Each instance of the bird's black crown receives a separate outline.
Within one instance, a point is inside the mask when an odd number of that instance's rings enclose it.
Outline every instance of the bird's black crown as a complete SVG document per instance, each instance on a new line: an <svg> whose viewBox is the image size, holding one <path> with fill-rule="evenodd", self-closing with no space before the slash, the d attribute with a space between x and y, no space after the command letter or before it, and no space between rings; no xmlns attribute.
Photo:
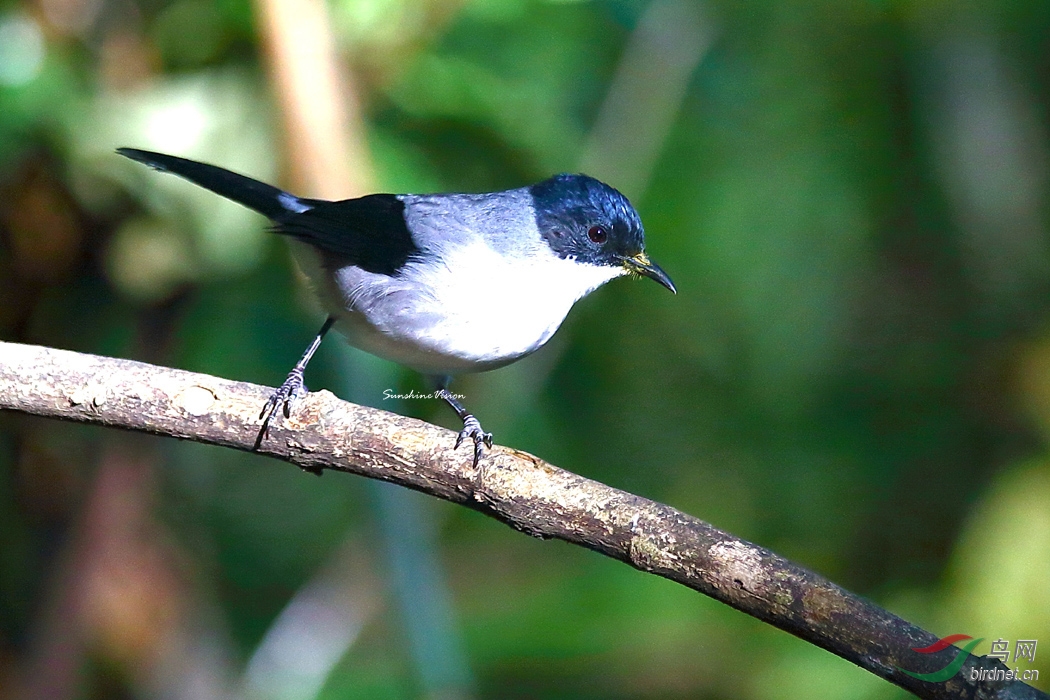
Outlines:
<svg viewBox="0 0 1050 700"><path fill-rule="evenodd" d="M559 174L532 186L529 191L533 197L537 224L540 232L555 253L564 258L572 257L580 261L600 265L618 266L623 264L623 259L644 252L644 231L639 215L625 196L615 189L591 177L580 174Z"/></svg>

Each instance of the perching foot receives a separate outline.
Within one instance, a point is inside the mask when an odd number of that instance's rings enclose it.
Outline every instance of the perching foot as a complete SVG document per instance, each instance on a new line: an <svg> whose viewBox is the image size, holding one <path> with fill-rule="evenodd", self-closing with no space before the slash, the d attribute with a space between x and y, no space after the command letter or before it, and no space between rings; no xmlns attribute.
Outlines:
<svg viewBox="0 0 1050 700"><path fill-rule="evenodd" d="M260 414L263 421L262 437L267 437L270 423L276 412L280 408L286 418L290 417L294 405L309 392L304 382L302 371L297 368L291 371L286 379L278 389L269 397Z"/></svg>
<svg viewBox="0 0 1050 700"><path fill-rule="evenodd" d="M491 448L493 444L493 437L491 433L484 432L478 420L472 414L468 414L463 418L464 426L458 435L455 445L455 449L458 449L465 440L469 440L473 442L474 449L473 468L477 470L479 461L485 446Z"/></svg>

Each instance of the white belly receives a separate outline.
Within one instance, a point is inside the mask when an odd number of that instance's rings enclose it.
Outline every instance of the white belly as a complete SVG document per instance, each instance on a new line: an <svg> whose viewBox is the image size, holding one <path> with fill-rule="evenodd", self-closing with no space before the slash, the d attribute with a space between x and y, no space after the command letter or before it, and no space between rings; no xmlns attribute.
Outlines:
<svg viewBox="0 0 1050 700"><path fill-rule="evenodd" d="M354 267L344 267L326 280L315 279L320 270L309 271L329 305L340 321L336 326L354 346L428 374L454 374L483 371L503 366L538 349L550 339L576 301L605 282L625 273L622 268L582 264L559 258L549 251L510 262L479 240L456 248L442 257L443 264L410 263L393 278L363 272Z"/></svg>
<svg viewBox="0 0 1050 700"><path fill-rule="evenodd" d="M605 282L623 273L621 269L580 264L559 258L553 254L537 255L511 262L481 242L460 248L445 259L445 265L429 267L419 278L432 291L433 299L421 308L425 313L431 311L442 320L425 329L418 337L424 343L455 356L481 363L505 363L531 353L547 342L560 325L575 302Z"/></svg>

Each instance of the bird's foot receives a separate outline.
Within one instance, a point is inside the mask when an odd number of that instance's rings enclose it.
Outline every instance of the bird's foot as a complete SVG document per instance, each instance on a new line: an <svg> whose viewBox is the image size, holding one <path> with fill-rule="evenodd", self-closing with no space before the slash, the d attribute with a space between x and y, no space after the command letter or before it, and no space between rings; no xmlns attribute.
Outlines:
<svg viewBox="0 0 1050 700"><path fill-rule="evenodd" d="M268 437L271 423L279 408L286 418L290 417L292 409L298 401L309 393L303 378L303 369L295 368L289 374L284 382L270 396L259 415L263 422L255 443L255 450L259 449L263 440ZM321 467L315 467L300 465L302 469L320 477L323 472Z"/></svg>
<svg viewBox="0 0 1050 700"><path fill-rule="evenodd" d="M473 442L474 449L473 466L475 470L478 468L479 461L485 447L491 448L493 444L493 437L491 433L484 432L478 420L472 414L467 414L463 419L464 425L457 438L454 449L458 449L465 440L469 440Z"/></svg>
<svg viewBox="0 0 1050 700"><path fill-rule="evenodd" d="M260 438L267 437L271 420L280 408L286 418L290 417L292 408L298 401L310 392L305 384L302 371L297 368L291 371L282 385L273 392L264 406L259 416L263 421L263 426Z"/></svg>

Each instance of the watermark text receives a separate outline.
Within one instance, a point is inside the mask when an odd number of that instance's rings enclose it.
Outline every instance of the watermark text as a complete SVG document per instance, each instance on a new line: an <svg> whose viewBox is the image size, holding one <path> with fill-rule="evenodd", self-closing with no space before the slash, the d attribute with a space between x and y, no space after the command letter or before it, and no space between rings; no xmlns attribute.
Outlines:
<svg viewBox="0 0 1050 700"><path fill-rule="evenodd" d="M971 668L969 672L969 677L970 681L1006 681L1014 680L1027 681L1037 681L1039 678L1039 669L1028 669L1022 670L1018 669L990 668Z"/></svg>
<svg viewBox="0 0 1050 700"><path fill-rule="evenodd" d="M402 400L424 400L441 399L445 397L449 397L456 400L466 399L465 395L448 392L441 393L437 392L422 393L411 390L407 393L397 393L391 389L383 389L383 400L393 399Z"/></svg>

